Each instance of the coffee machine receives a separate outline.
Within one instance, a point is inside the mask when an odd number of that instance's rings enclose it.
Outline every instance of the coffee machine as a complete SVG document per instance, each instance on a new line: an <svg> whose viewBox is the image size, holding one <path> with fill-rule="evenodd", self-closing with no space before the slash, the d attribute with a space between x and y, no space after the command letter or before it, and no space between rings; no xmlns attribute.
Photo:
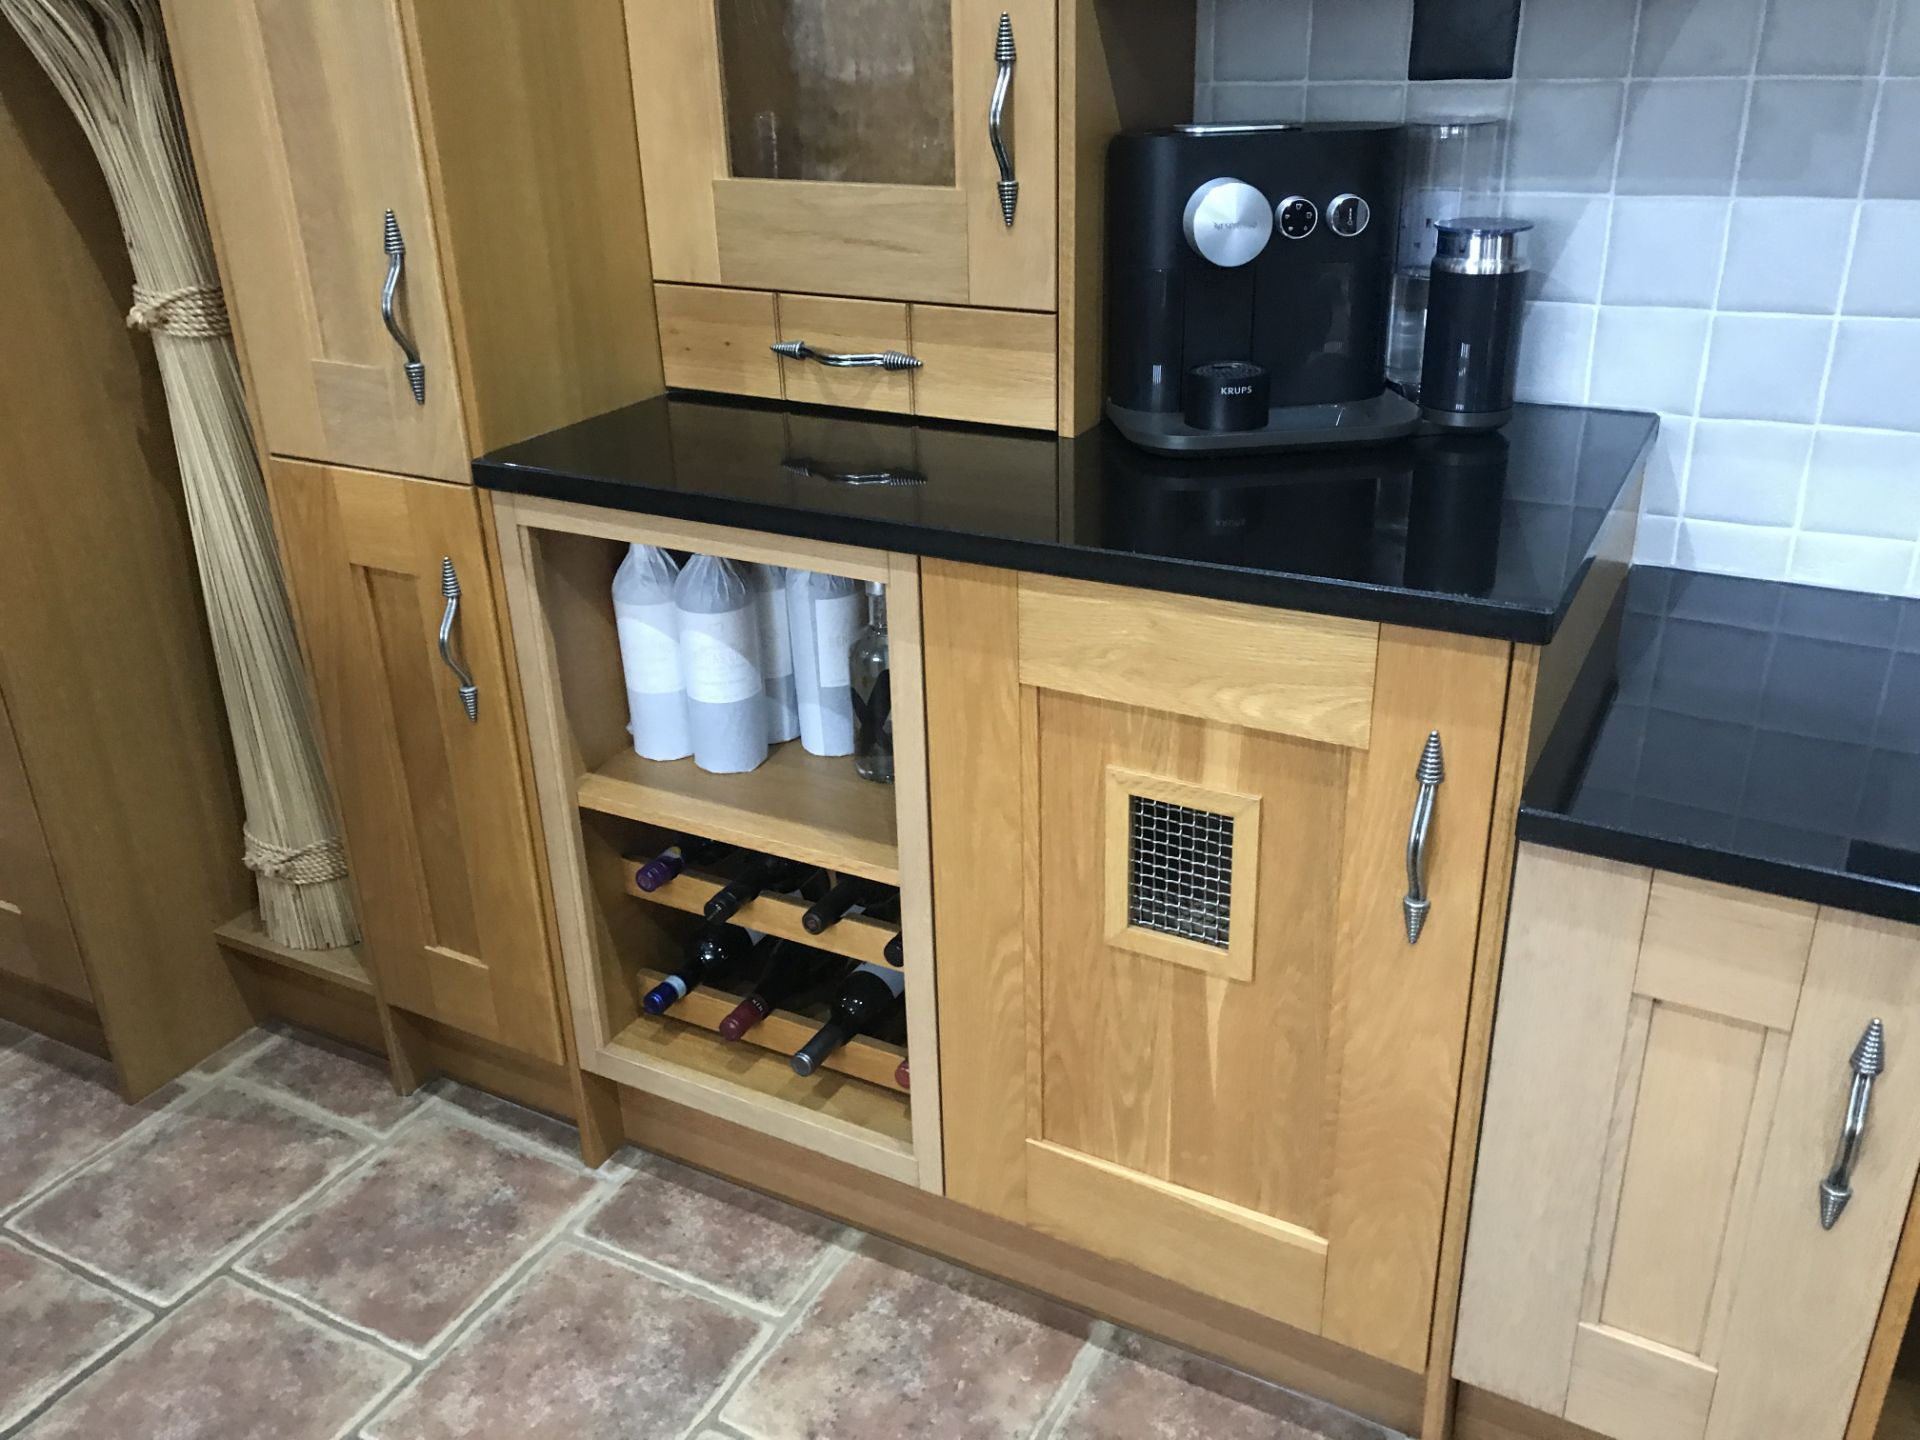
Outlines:
<svg viewBox="0 0 1920 1440"><path fill-rule="evenodd" d="M1377 443L1410 434L1420 425L1419 409L1387 385L1385 367L1405 143L1405 130L1392 124L1189 125L1120 134L1110 143L1107 159L1108 334L1107 414L1136 445L1164 454L1248 453L1344 443Z"/></svg>

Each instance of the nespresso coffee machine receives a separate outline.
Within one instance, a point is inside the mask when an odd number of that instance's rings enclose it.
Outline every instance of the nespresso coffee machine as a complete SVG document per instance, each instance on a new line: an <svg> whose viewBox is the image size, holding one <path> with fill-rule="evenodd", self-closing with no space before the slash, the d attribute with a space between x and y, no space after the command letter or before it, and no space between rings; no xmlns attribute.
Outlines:
<svg viewBox="0 0 1920 1440"><path fill-rule="evenodd" d="M1405 136L1400 126L1357 124L1189 125L1121 134L1108 150L1108 416L1129 439L1154 452L1185 455L1383 441L1412 433L1420 425L1420 409L1387 386L1385 370Z"/></svg>

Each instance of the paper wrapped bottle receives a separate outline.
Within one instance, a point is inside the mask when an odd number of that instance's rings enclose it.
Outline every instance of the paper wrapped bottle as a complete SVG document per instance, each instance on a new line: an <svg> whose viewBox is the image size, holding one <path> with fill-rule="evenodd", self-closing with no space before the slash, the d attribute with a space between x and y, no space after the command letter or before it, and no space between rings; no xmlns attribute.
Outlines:
<svg viewBox="0 0 1920 1440"><path fill-rule="evenodd" d="M697 554L690 559L677 580L674 593L679 625L681 659L695 762L714 774L750 771L765 761L768 751L767 710L759 650L759 624L753 590L741 565L717 557Z"/></svg>
<svg viewBox="0 0 1920 1440"><path fill-rule="evenodd" d="M824 756L850 755L854 747L854 723L848 652L863 623L859 584L850 579L794 569L788 572L787 594L801 741L807 752Z"/></svg>
<svg viewBox="0 0 1920 1440"><path fill-rule="evenodd" d="M630 716L629 728L635 753L652 760L679 760L693 753L686 696L681 670L679 628L674 593L679 567L670 554L657 547L634 543L617 571L613 586L613 599Z"/></svg>
<svg viewBox="0 0 1920 1440"><path fill-rule="evenodd" d="M771 745L791 740L800 734L786 592L789 573L784 567L754 564L747 567L749 583L754 590L760 641L760 651L767 703L768 738Z"/></svg>

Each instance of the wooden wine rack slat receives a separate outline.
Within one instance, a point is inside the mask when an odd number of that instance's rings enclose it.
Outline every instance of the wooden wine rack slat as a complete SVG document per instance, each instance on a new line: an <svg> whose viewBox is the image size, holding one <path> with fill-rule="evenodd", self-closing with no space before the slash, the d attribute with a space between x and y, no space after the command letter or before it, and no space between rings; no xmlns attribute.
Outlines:
<svg viewBox="0 0 1920 1440"><path fill-rule="evenodd" d="M817 936L808 933L801 922L809 903L786 896L764 895L737 910L730 922L751 930L791 940L862 962L885 964L883 952L888 941L899 934L899 926L851 914ZM628 866L626 889L630 896L697 915L703 913L706 902L726 883L723 879L689 870L651 893L639 890L633 878L637 862Z"/></svg>
<svg viewBox="0 0 1920 1440"><path fill-rule="evenodd" d="M898 1066L907 1055L906 1048L869 1037L857 1037L825 1059L824 1067L897 1093L906 1093L895 1078ZM719 1024L743 998L736 994L704 986L687 994L662 1017L642 1017L641 1023L691 1025L707 1031L716 1031ZM756 1047L788 1058L818 1030L819 1022L778 1009L732 1044ZM644 991L664 978L661 973L642 969L636 972L638 986Z"/></svg>
<svg viewBox="0 0 1920 1440"><path fill-rule="evenodd" d="M577 802L586 809L675 829L890 884L900 883L894 789L859 777L850 758L813 757L794 740L775 747L759 769L741 774L716 775L699 769L691 759L666 762L648 761L625 749L577 780Z"/></svg>

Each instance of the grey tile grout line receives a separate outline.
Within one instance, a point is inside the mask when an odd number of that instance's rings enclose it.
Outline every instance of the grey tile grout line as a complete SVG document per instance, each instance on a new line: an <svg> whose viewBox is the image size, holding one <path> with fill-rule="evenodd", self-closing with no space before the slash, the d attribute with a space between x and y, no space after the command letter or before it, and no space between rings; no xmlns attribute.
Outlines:
<svg viewBox="0 0 1920 1440"><path fill-rule="evenodd" d="M663 1265L575 1229L560 1237L556 1244L570 1244L584 1253L597 1256L647 1278L666 1285L750 1319L763 1323L775 1321L784 1316L787 1307L760 1303L695 1276Z"/></svg>
<svg viewBox="0 0 1920 1440"><path fill-rule="evenodd" d="M1607 265L1611 255L1618 214L1617 193L1631 111L1632 85L1623 81L1620 96L1620 117L1615 131L1612 163L1607 186L1608 207L1599 260L1600 287L1596 295L1585 373L1579 389L1583 402L1591 405L1593 381L1604 302ZM1629 71L1637 54L1645 0L1636 3L1629 39L1627 60ZM1522 3L1516 33L1516 61L1527 30L1527 9ZM1513 106L1510 105L1506 130L1511 133ZM1503 173L1503 188L1508 177ZM1506 160L1511 163L1510 149Z"/></svg>
<svg viewBox="0 0 1920 1440"><path fill-rule="evenodd" d="M109 1290L113 1294L135 1306L142 1318L122 1334L56 1379L41 1398L0 1426L0 1438L23 1432L24 1426L35 1420L87 1376L104 1367L109 1361L158 1324L166 1313ZM91 1277L79 1275L56 1257L42 1254L16 1237L6 1236L6 1240L26 1252L53 1264L64 1272L91 1283Z"/></svg>
<svg viewBox="0 0 1920 1440"><path fill-rule="evenodd" d="M681 1432L681 1437L696 1437L705 1426L719 1422L742 1435L757 1438L747 1426L731 1421L722 1421L723 1412L751 1378L757 1374L799 1322L809 1312L818 1297L853 1258L858 1249L857 1245L832 1244L817 1264L814 1272L792 1301L783 1315L768 1326L758 1342L746 1351L709 1400Z"/></svg>
<svg viewBox="0 0 1920 1440"><path fill-rule="evenodd" d="M1100 1361L1107 1352L1107 1346L1120 1332L1111 1322L1095 1318L1089 1327L1087 1335L1041 1416L1030 1433L1030 1440L1051 1440L1074 1403L1080 1398Z"/></svg>

